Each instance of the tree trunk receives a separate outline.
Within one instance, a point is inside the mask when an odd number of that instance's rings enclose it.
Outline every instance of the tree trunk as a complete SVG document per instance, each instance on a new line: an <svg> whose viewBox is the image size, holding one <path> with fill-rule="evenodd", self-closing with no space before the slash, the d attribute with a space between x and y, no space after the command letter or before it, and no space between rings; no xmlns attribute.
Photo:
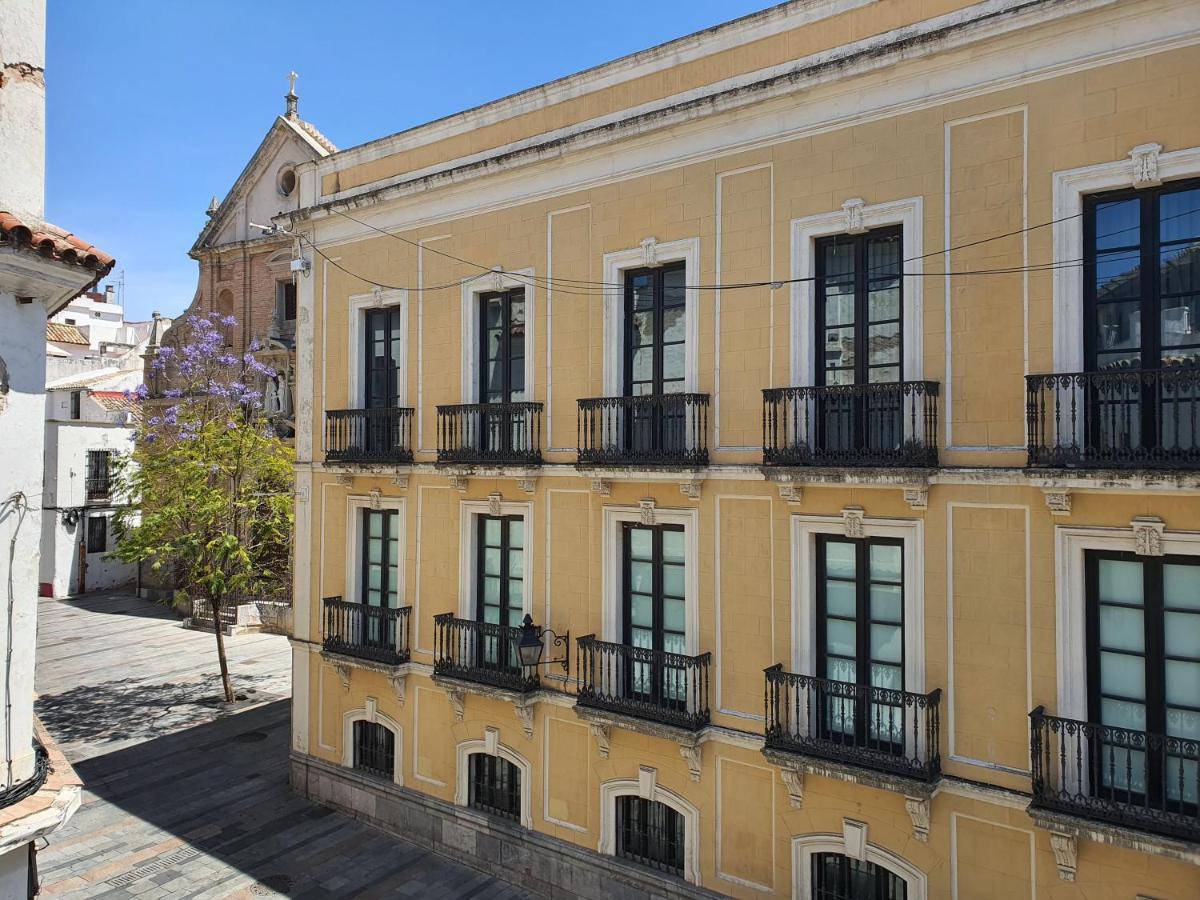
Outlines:
<svg viewBox="0 0 1200 900"><path fill-rule="evenodd" d="M235 702L235 697L229 672L224 641L223 628L220 617L221 608L224 602L210 599L210 607L213 615L219 665L224 696L227 703Z"/></svg>

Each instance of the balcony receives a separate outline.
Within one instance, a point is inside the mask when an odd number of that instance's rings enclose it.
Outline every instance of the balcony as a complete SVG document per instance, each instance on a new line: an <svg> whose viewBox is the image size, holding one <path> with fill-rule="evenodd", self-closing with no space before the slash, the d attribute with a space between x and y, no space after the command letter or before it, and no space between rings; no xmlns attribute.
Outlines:
<svg viewBox="0 0 1200 900"><path fill-rule="evenodd" d="M447 405L437 406L438 463L541 466L542 403L529 402Z"/></svg>
<svg viewBox="0 0 1200 900"><path fill-rule="evenodd" d="M937 467L937 415L938 383L926 381L780 388L763 390L763 448L765 464L782 466Z"/></svg>
<svg viewBox="0 0 1200 900"><path fill-rule="evenodd" d="M435 652L434 675L486 685L520 693L525 693L539 689L540 683L536 668L527 669L520 664L516 648L522 633L522 628L457 618L451 612L435 616Z"/></svg>
<svg viewBox="0 0 1200 900"><path fill-rule="evenodd" d="M326 412L326 460L332 462L384 463L403 464L413 462L412 425L414 412L412 408L374 408L362 409L330 410Z"/></svg>
<svg viewBox="0 0 1200 900"><path fill-rule="evenodd" d="M1099 372L1026 376L1026 408L1029 467L1200 470L1200 368L1172 368L1158 370L1108 370Z"/></svg>
<svg viewBox="0 0 1200 900"><path fill-rule="evenodd" d="M706 726L710 721L709 690L710 653L688 656L602 641L589 634L578 639L578 705L694 731Z"/></svg>
<svg viewBox="0 0 1200 900"><path fill-rule="evenodd" d="M709 394L680 393L582 399L578 400L578 463L582 465L657 466L693 468L706 466L709 462L707 441Z"/></svg>
<svg viewBox="0 0 1200 900"><path fill-rule="evenodd" d="M1200 840L1200 740L1166 736L1047 715L1041 706L1031 712L1031 741L1032 807L1193 842Z"/></svg>
<svg viewBox="0 0 1200 900"><path fill-rule="evenodd" d="M766 747L853 767L932 784L940 777L939 724L940 689L924 694L866 686L786 672L780 664L766 670Z"/></svg>
<svg viewBox="0 0 1200 900"><path fill-rule="evenodd" d="M369 660L387 665L402 665L410 660L409 631L410 607L384 608L345 601L340 596L323 599L323 650L336 654Z"/></svg>

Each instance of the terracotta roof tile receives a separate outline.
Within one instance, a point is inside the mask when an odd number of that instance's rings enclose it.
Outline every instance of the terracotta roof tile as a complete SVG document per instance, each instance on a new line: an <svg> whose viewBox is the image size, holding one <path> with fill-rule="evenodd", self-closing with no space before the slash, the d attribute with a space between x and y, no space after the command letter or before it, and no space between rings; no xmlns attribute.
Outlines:
<svg viewBox="0 0 1200 900"><path fill-rule="evenodd" d="M141 411L141 404L135 399L127 398L123 391L100 391L92 390L89 395L100 404L102 408L108 411L129 413L134 422L140 421Z"/></svg>
<svg viewBox="0 0 1200 900"><path fill-rule="evenodd" d="M15 247L28 249L65 263L77 265L98 272L98 278L108 274L116 263L114 257L100 250L93 245L62 229L48 223L42 223L35 228L9 212L0 210L0 244L9 244Z"/></svg>
<svg viewBox="0 0 1200 900"><path fill-rule="evenodd" d="M307 133L330 154L337 152L337 147L327 138L313 125L305 120L297 119L292 120Z"/></svg>
<svg viewBox="0 0 1200 900"><path fill-rule="evenodd" d="M89 346L89 341L76 325L47 322L47 340L60 343L76 344L85 346Z"/></svg>

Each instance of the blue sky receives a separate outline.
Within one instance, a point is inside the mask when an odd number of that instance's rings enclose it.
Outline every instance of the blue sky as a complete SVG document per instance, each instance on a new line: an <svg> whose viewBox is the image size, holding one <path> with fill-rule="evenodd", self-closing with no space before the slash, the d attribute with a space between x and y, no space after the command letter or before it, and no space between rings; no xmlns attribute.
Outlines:
<svg viewBox="0 0 1200 900"><path fill-rule="evenodd" d="M196 288L196 264L185 255L202 226L209 197L224 195L284 104L287 71L299 72L300 112L340 147L349 147L553 79L768 6L769 0L620 0L590 3L537 0L411 2L275 0L108 0L49 0L47 48L47 218L114 254L125 277L126 316L147 319L153 309L175 315L188 305Z"/></svg>

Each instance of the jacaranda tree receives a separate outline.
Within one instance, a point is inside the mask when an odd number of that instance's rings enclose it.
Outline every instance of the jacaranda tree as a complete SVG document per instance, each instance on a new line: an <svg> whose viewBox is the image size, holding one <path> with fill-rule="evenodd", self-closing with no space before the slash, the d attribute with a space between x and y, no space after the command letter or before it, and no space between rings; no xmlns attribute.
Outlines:
<svg viewBox="0 0 1200 900"><path fill-rule="evenodd" d="M116 557L128 562L147 562L156 570L169 565L189 598L204 598L211 606L225 701L235 700L220 623L222 610L240 595L261 595L290 589L288 560L293 521L292 486L292 452L264 416L262 384L276 373L255 358L253 350L239 356L228 349L225 330L237 326L233 317L192 316L180 323L182 338L175 346L161 346L151 364L150 382L169 385L158 395L141 386L136 393L145 401L145 411L132 454L117 467L117 489L128 511L118 516Z"/></svg>

